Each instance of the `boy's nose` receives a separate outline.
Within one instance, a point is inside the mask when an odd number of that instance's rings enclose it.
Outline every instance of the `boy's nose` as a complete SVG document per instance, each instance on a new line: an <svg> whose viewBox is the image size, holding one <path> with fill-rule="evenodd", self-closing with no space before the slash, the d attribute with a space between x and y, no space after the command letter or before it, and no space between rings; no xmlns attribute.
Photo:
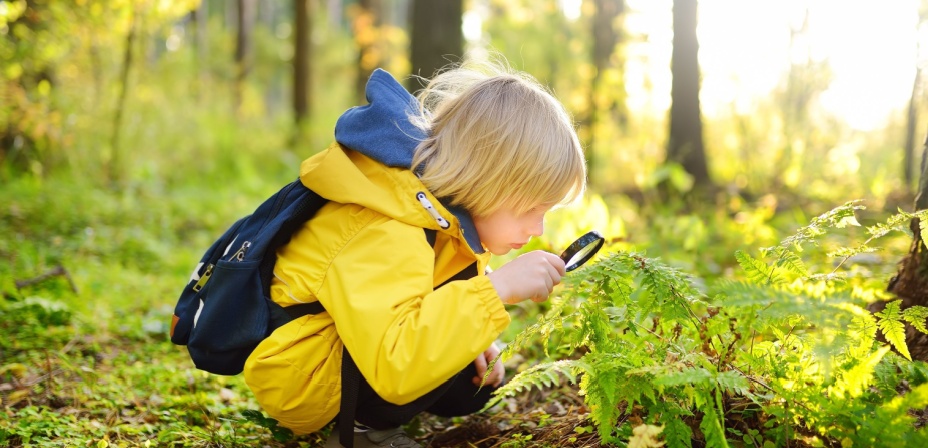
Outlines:
<svg viewBox="0 0 928 448"><path fill-rule="evenodd" d="M544 232L544 220L542 219L530 226L529 231L528 229L528 234L532 236L541 236Z"/></svg>

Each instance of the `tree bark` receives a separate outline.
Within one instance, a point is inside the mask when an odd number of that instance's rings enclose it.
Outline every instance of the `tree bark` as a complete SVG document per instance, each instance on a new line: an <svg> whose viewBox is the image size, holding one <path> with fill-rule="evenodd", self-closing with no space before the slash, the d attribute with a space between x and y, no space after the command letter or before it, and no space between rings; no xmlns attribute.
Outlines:
<svg viewBox="0 0 928 448"><path fill-rule="evenodd" d="M240 115L243 101L244 89L246 80L251 68L253 56L252 34L255 17L256 4L254 0L238 0L237 33L236 43L235 62L237 71L236 76L234 92L234 108Z"/></svg>
<svg viewBox="0 0 928 448"><path fill-rule="evenodd" d="M697 0L673 0L673 27L674 33L671 66L672 80L669 142L667 148L667 162L678 162L694 179L695 185L699 187L709 187L712 183L708 170L704 146L699 98L700 78L698 59L698 44L696 32L697 24Z"/></svg>
<svg viewBox="0 0 928 448"><path fill-rule="evenodd" d="M208 82L208 74L206 62L206 57L208 49L208 40L207 29L209 12L208 11L208 1L203 0L191 13L193 24L193 29L194 37L192 40L194 48L195 59L194 63L196 67L195 94L199 96L203 96L203 91Z"/></svg>
<svg viewBox="0 0 928 448"><path fill-rule="evenodd" d="M896 298L902 300L901 306L903 310L912 306L928 306L928 259L928 250L926 250L926 242L922 240L920 230L920 220L915 218L909 223L913 234L913 239L909 252L899 263L899 267L896 274L888 284L887 291L894 294ZM928 210L928 138L927 136L922 151L921 167L918 191L914 203L914 211ZM917 360L928 361L928 336L916 330L910 325L906 323L906 340L912 359ZM885 302L876 302L869 305L868 309L875 313L881 311L885 306Z"/></svg>
<svg viewBox="0 0 928 448"><path fill-rule="evenodd" d="M428 78L434 76L436 71L449 63L458 61L463 54L463 39L462 24L463 0L413 0L411 27L411 62L412 74ZM419 86L409 85L407 87L413 90Z"/></svg>
<svg viewBox="0 0 928 448"><path fill-rule="evenodd" d="M309 115L310 93L310 29L311 25L309 0L294 0L295 6L294 46L295 50L293 62L293 102L295 123L298 131Z"/></svg>
<svg viewBox="0 0 928 448"><path fill-rule="evenodd" d="M910 191L914 178L915 164L914 166L915 136L917 121L917 98L919 97L921 72L921 68L916 68L910 100L908 105L906 133L904 147L903 172L906 192Z"/></svg>
<svg viewBox="0 0 928 448"><path fill-rule="evenodd" d="M352 27L357 48L357 74L355 82L355 89L359 105L366 101L365 91L367 82L375 68L382 65L382 52L377 47L379 39L381 23L381 0L359 0L352 19Z"/></svg>
<svg viewBox="0 0 928 448"><path fill-rule="evenodd" d="M124 114L125 105L128 93L130 73L134 58L134 49L137 31L138 13L137 6L132 6L132 16L126 39L126 46L123 55L123 59L120 80L120 92L117 101L110 144L111 153L109 159L106 163L106 172L110 182L118 182L121 178L121 149L119 143L121 131L122 118Z"/></svg>
<svg viewBox="0 0 928 448"><path fill-rule="evenodd" d="M620 32L616 28L616 21L624 11L625 5L624 0L594 0L594 10L591 20L593 40L592 51L592 60L595 70L590 91L589 119L586 124L589 130L589 138L585 145L588 170L588 183L593 186L594 182L593 175L597 161L595 155L598 128L603 120L601 116L603 112L613 111L620 106L610 99L614 97L609 95L610 103L600 100L604 97L602 82L603 72L616 66L615 55L615 50L620 40ZM622 124L626 118L622 114L613 121ZM618 98L624 98L623 94Z"/></svg>

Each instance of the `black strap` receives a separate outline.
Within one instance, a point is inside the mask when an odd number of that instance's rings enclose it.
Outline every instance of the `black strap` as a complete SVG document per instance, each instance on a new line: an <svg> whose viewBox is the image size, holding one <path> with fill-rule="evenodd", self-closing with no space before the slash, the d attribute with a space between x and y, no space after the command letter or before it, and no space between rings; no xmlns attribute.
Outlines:
<svg viewBox="0 0 928 448"><path fill-rule="evenodd" d="M338 424L339 430L339 440L342 446L346 448L353 448L354 434L354 425L361 380L361 374L346 347L343 346L341 376L342 374L342 384L341 399Z"/></svg>
<svg viewBox="0 0 928 448"><path fill-rule="evenodd" d="M341 401L338 420L339 442L344 448L353 448L355 415L357 409L359 392L362 376L356 364L348 352L347 347L343 346L341 371L342 379ZM434 248L437 236L437 231L432 229L424 229L425 236L430 246ZM313 305L317 302L304 305Z"/></svg>
<svg viewBox="0 0 928 448"><path fill-rule="evenodd" d="M303 303L284 307L283 310L289 315L291 319L295 319L301 317L312 314L319 314L326 310L320 302L316 301L317 302Z"/></svg>
<svg viewBox="0 0 928 448"><path fill-rule="evenodd" d="M434 249L434 248L436 241L437 235L437 231L433 229L424 229L426 239L431 247Z"/></svg>

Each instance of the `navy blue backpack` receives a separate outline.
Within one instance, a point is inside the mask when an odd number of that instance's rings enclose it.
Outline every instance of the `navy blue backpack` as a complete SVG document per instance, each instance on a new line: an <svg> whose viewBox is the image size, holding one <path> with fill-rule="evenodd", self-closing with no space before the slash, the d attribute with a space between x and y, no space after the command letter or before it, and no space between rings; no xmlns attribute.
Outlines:
<svg viewBox="0 0 928 448"><path fill-rule="evenodd" d="M295 231L314 215L327 201L297 180L284 187L260 205L252 214L237 221L206 251L181 294L175 308L169 336L174 344L186 345L196 368L209 372L224 375L235 375L243 371L245 361L258 344L276 328L298 317L325 311L319 302L283 307L270 300L269 289L278 248L287 243Z"/></svg>
<svg viewBox="0 0 928 448"><path fill-rule="evenodd" d="M237 221L206 251L183 290L176 305L170 330L170 338L173 343L186 346L196 367L207 372L224 375L236 375L244 370L245 361L261 341L275 329L299 317L324 312L324 307L318 302L283 307L270 299L270 286L278 248L289 242L294 233L328 201L304 186L298 178L264 201L252 214ZM353 445L353 425L362 375L348 352L344 349L342 368L342 390L339 418L341 444L347 448ZM446 282L476 276L476 263ZM434 247L437 231L425 228L425 238Z"/></svg>

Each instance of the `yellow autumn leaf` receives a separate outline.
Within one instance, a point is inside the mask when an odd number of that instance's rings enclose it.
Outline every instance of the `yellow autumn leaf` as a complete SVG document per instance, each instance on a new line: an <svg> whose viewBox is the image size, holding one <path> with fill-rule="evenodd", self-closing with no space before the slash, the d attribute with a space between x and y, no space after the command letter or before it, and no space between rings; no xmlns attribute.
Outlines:
<svg viewBox="0 0 928 448"><path fill-rule="evenodd" d="M663 430L663 426L658 426L643 424L633 428L633 436L629 439L628 448L656 448L664 446L664 442L659 441L657 438Z"/></svg>

